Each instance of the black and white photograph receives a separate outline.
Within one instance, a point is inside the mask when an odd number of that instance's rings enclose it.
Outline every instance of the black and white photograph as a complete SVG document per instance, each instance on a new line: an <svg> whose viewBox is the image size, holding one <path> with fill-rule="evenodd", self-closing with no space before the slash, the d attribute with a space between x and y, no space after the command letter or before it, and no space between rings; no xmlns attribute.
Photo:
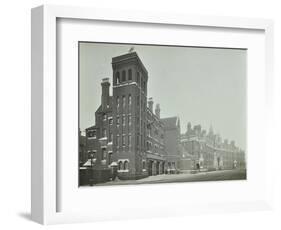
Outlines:
<svg viewBox="0 0 281 230"><path fill-rule="evenodd" d="M247 180L247 91L247 49L215 47L198 47L155 45L85 42L80 41L78 46L79 92L79 119L78 123L79 135L79 186L127 185L181 182Z"/></svg>

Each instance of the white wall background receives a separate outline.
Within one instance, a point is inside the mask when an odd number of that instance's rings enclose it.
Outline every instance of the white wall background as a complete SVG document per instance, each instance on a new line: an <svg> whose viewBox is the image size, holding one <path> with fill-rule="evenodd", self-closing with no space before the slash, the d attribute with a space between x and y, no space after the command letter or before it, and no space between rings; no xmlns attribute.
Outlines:
<svg viewBox="0 0 281 230"><path fill-rule="evenodd" d="M137 1L129 0L106 0L102 1L94 0L52 0L48 1L26 0L7 0L1 2L0 15L0 26L1 30L0 41L0 51L1 63L0 67L1 77L0 90L1 110L0 117L1 139L0 194L0 223L1 229L36 229L41 227L29 220L30 206L30 9L41 4L52 4L90 6L94 7L156 11L208 15L215 15L271 18L275 20L275 73L276 77L275 92L281 106L281 82L280 78L281 72L280 62L281 56L281 18L279 0L263 0L259 1L245 0L214 0L210 1L198 0L177 0L163 1L141 0ZM276 176L275 193L275 210L271 212L239 213L230 215L213 215L191 216L180 218L137 220L84 224L53 226L45 227L55 229L79 229L83 228L110 229L145 229L174 229L178 228L187 229L280 229L281 203L281 182L280 177L281 150L280 155L276 154L275 165ZM280 150L278 131L281 126L277 118L281 118L280 105L276 110L275 117L276 121L276 151Z"/></svg>

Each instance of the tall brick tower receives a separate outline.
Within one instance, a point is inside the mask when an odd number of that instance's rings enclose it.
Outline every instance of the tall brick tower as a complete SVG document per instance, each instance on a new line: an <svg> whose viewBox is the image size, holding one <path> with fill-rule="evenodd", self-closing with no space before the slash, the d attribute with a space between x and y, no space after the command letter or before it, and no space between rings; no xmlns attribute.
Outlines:
<svg viewBox="0 0 281 230"><path fill-rule="evenodd" d="M148 73L136 52L130 52L126 54L112 58L113 78L113 96L112 100L113 109L112 107L113 115L113 138L114 142L113 147L114 159L118 164L118 170L119 178L130 179L138 179L147 176L142 164L146 157L145 150L147 122L146 116L147 104L147 87Z"/></svg>

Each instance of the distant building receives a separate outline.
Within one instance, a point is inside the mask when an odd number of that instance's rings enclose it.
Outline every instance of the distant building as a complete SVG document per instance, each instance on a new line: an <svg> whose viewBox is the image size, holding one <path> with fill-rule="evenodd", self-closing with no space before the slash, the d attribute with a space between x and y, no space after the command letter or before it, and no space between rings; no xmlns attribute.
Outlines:
<svg viewBox="0 0 281 230"><path fill-rule="evenodd" d="M153 175L161 174L167 172L174 172L178 169L180 153L180 125L179 118L175 117L162 119L160 116L160 104L156 105L155 111L153 111L153 102L152 98L147 99L147 94L148 72L135 51L120 56L112 58L113 79L112 90L112 96L110 96L110 83L109 78L104 78L101 83L102 90L101 103L95 114L95 124L86 129L88 158L89 160L84 165L102 170L114 165L118 165L118 177L121 179L137 179Z"/></svg>
<svg viewBox="0 0 281 230"><path fill-rule="evenodd" d="M211 126L208 133L204 130L201 129L201 125L196 125L192 128L190 123L188 123L186 133L181 135L181 144L182 152L186 154L191 163L191 169L206 169L204 170L214 169L215 170L224 169L245 168L245 152L237 147L235 146L235 142L231 140L230 144L226 138L223 142L219 134L214 134L213 128Z"/></svg>

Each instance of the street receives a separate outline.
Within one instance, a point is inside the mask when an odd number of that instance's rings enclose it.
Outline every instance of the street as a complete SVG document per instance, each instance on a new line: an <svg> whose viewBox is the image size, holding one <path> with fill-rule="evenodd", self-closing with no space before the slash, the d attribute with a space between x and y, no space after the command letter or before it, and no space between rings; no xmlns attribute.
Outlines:
<svg viewBox="0 0 281 230"><path fill-rule="evenodd" d="M246 178L246 171L245 169L242 169L238 170L226 170L207 172L199 172L195 174L186 173L178 174L168 174L170 175L165 174L153 176L150 176L143 179L137 180L117 180L95 185L95 186L108 185L117 185L144 184L164 183L181 182L187 182L208 181L212 181L233 180L245 180Z"/></svg>

